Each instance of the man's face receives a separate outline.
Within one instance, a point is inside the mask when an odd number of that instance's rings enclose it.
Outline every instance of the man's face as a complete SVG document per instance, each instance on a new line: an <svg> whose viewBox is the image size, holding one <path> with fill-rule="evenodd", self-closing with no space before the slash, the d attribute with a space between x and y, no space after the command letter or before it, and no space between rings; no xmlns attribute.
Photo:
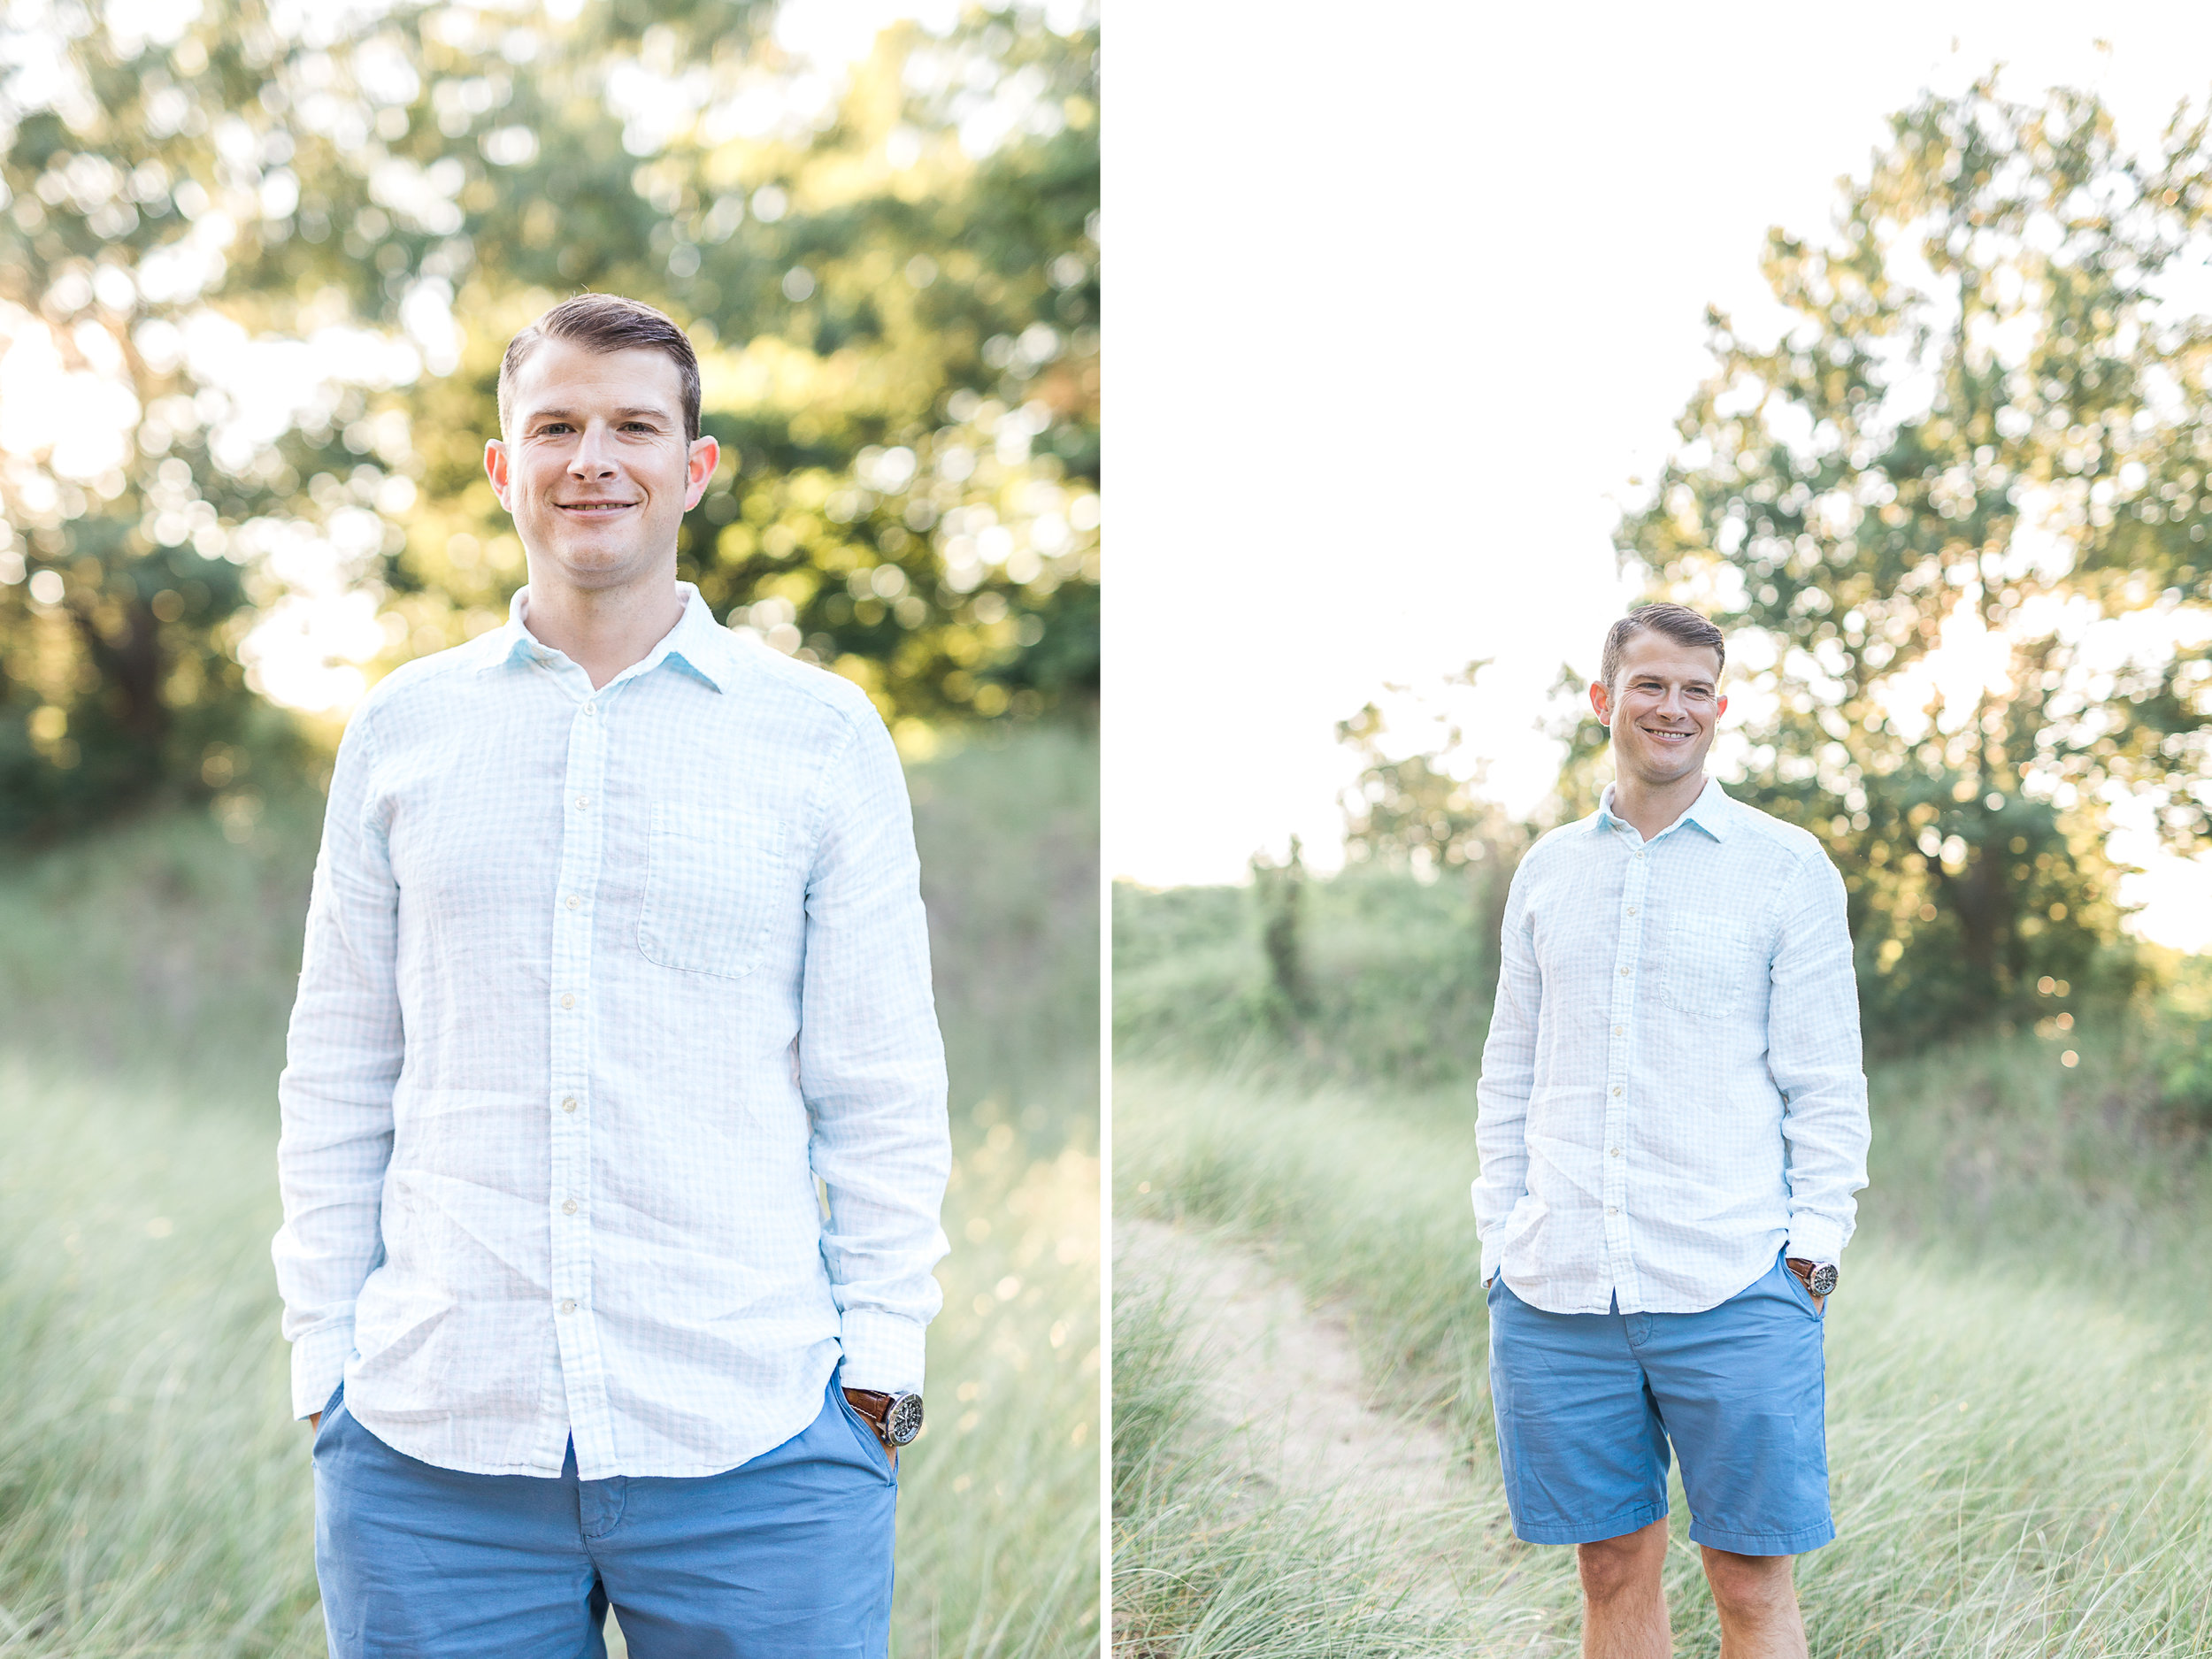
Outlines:
<svg viewBox="0 0 2212 1659"><path fill-rule="evenodd" d="M643 348L596 353L565 339L539 341L511 387L508 432L486 444L486 472L530 555L534 575L592 589L618 587L672 566L681 514L699 501L719 458L715 439L686 440L678 365L665 353Z"/></svg>
<svg viewBox="0 0 2212 1659"><path fill-rule="evenodd" d="M1597 717L1609 727L1617 770L1646 787L1660 787L1701 772L1719 718L1728 703L1717 692L1719 657L1711 648L1686 645L1648 627L1626 641L1614 691L1596 682L1589 689Z"/></svg>

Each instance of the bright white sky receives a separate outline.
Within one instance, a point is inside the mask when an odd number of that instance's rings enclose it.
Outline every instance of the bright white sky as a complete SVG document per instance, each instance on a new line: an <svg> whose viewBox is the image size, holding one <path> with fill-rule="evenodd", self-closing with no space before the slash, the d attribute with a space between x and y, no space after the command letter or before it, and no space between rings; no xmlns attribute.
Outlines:
<svg viewBox="0 0 2212 1659"><path fill-rule="evenodd" d="M1525 810L1548 791L1558 750L1533 730L1563 659L1591 673L1604 629L1634 595L1617 574L1609 534L1630 476L1648 476L1705 368L1702 311L1712 302L1747 320L1772 309L1756 265L1767 227L1824 227L1839 174L1863 171L1889 112L2004 62L2004 90L2022 99L2056 81L2095 87L2116 111L2125 145L2147 146L2180 98L2212 89L2212 8L2186 4L1871 4L1855 9L1475 6L1440 0L1354 11L1121 0L1108 18L1112 326L1108 409L1113 505L1105 703L1108 869L1152 885L1240 880L1249 855L1302 835L1312 864L1337 862L1343 819L1335 797L1356 770L1333 728L1390 683L1426 687L1477 657L1496 659L1460 709L1496 796ZM2147 933L2193 949L2212 944L2212 871L2154 858L2139 839L2116 849L2155 867L2135 884Z"/></svg>

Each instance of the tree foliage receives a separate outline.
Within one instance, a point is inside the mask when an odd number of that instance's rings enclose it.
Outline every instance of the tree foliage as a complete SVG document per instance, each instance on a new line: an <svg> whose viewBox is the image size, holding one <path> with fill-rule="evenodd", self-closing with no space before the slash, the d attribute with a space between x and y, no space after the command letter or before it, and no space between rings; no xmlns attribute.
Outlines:
<svg viewBox="0 0 2212 1659"><path fill-rule="evenodd" d="M144 10L52 0L0 24L0 326L10 353L50 356L73 403L102 412L119 444L20 418L1 427L0 833L82 820L161 780L232 781L257 712L255 648L311 598L349 586L359 597L355 657L368 673L491 626L523 575L520 549L480 472L500 354L513 330L570 292L617 290L662 306L691 328L703 359L706 427L724 442L726 463L683 533L679 563L719 615L859 680L895 723L1033 717L1094 699L1097 660L1097 111L1094 30L1056 35L1032 12L973 10L948 37L888 30L840 96L773 43L771 6L738 0L591 0L565 17L488 5L212 6L167 41L132 34Z"/></svg>
<svg viewBox="0 0 2212 1659"><path fill-rule="evenodd" d="M2082 982L2121 919L2104 843L2109 805L2125 793L2148 798L2168 844L2191 848L2206 837L2204 606L2211 603L2212 326L2172 298L2177 282L2205 266L2212 165L2204 121L2178 117L2147 158L2121 153L2108 113L2088 95L2060 90L2038 105L2007 102L1987 80L1956 98L1931 96L1900 115L1864 180L1850 180L1825 237L1770 236L1765 273L1790 326L1768 346L1710 317L1716 367L1679 423L1684 446L1617 536L1622 555L1647 569L1653 595L1699 605L1730 632L1735 695L1752 703L1749 798L1821 836L1846 875L1871 1011L1890 1040L1907 1041L1964 1019L2048 1015L2058 981ZM1980 660L1980 683L1963 691L1936 678L1938 649L1949 664ZM2109 618L2141 621L2131 650L2115 655Z"/></svg>

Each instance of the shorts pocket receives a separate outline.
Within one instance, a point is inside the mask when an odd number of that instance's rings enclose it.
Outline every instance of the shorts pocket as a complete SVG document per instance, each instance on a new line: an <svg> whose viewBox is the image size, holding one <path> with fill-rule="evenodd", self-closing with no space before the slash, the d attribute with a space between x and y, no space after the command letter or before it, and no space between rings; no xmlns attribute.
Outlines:
<svg viewBox="0 0 2212 1659"><path fill-rule="evenodd" d="M1659 979L1662 999L1671 1007L1696 1018L1717 1020L1736 1014L1749 1002L1769 968L1765 951L1749 926L1737 918L1714 915L1689 915L1674 918L1666 930Z"/></svg>
<svg viewBox="0 0 2212 1659"><path fill-rule="evenodd" d="M764 953L783 895L784 826L769 814L741 809L660 802L654 803L649 837L647 880L638 930L639 950L648 960L669 968L727 978L742 978L758 965Z"/></svg>
<svg viewBox="0 0 2212 1659"><path fill-rule="evenodd" d="M344 1386L342 1379L334 1390L313 1428L311 1448L318 1453L321 1450L326 1439L335 1432L337 1418L343 1407Z"/></svg>
<svg viewBox="0 0 2212 1659"><path fill-rule="evenodd" d="M886 1481L895 1482L895 1470L887 1449L871 1426L846 1396L842 1388L833 1380L829 1391L837 1408L863 1447L872 1466Z"/></svg>
<svg viewBox="0 0 2212 1659"><path fill-rule="evenodd" d="M1778 1257L1777 1267L1788 1292L1807 1315L1817 1321L1824 1321L1824 1304L1816 1304L1811 1294L1795 1271L1788 1267L1786 1258Z"/></svg>

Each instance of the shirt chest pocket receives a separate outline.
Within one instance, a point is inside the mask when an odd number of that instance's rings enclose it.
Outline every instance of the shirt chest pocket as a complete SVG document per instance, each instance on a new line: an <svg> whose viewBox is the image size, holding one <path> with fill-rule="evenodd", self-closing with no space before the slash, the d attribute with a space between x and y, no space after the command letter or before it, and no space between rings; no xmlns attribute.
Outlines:
<svg viewBox="0 0 2212 1659"><path fill-rule="evenodd" d="M733 979L749 974L762 960L781 909L795 901L785 892L786 834L779 818L757 810L655 803L649 833L647 878L638 931L639 950L648 960L669 968Z"/></svg>
<svg viewBox="0 0 2212 1659"><path fill-rule="evenodd" d="M1660 964L1659 986L1663 1000L1673 1009L1694 1017L1717 1020L1738 1015L1752 1006L1763 991L1769 964L1763 940L1744 919L1725 916L1695 915L1675 918L1668 927Z"/></svg>

